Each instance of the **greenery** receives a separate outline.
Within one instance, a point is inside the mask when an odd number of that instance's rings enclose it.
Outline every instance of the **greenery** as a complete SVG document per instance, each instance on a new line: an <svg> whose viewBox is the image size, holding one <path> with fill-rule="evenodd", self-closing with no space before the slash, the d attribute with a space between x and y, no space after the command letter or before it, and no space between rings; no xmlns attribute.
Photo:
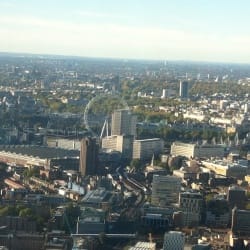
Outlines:
<svg viewBox="0 0 250 250"><path fill-rule="evenodd" d="M143 170L144 166L144 164L138 159L134 159L130 162L130 166L137 172Z"/></svg>
<svg viewBox="0 0 250 250"><path fill-rule="evenodd" d="M23 205L5 205L0 207L0 217L3 216L18 216L28 218L28 219L36 221L38 231L42 231L42 230L44 226L45 218L44 218L39 214L35 208L28 207Z"/></svg>

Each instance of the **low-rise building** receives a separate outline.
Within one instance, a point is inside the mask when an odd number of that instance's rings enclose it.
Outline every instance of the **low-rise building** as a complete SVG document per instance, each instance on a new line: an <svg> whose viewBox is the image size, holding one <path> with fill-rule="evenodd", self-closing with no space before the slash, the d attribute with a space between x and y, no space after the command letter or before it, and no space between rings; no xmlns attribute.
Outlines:
<svg viewBox="0 0 250 250"><path fill-rule="evenodd" d="M225 152L225 146L220 144L219 145L205 144L201 145L193 143L174 142L171 146L171 154L177 156L183 156L189 158L202 158L219 157L223 157Z"/></svg>
<svg viewBox="0 0 250 250"><path fill-rule="evenodd" d="M246 176L248 172L248 168L247 166L236 163L229 163L221 160L217 160L213 161L205 160L207 161L202 161L202 165L206 168L219 175L221 175L229 177L233 177L237 178L242 179Z"/></svg>
<svg viewBox="0 0 250 250"><path fill-rule="evenodd" d="M133 159L147 160L152 158L153 155L158 155L162 153L163 151L164 143L162 139L158 138L151 138L153 139L134 140L133 145Z"/></svg>

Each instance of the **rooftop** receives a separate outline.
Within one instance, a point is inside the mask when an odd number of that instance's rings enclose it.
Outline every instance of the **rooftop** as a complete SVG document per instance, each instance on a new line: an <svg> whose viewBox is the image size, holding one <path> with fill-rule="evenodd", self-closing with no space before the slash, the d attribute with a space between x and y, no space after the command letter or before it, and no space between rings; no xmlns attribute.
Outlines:
<svg viewBox="0 0 250 250"><path fill-rule="evenodd" d="M77 150L70 150L59 148L55 148L43 146L23 145L0 145L0 152L2 151L4 152L18 154L24 155L41 158L41 159L64 158L71 157L69 158L75 157L79 157L79 151Z"/></svg>

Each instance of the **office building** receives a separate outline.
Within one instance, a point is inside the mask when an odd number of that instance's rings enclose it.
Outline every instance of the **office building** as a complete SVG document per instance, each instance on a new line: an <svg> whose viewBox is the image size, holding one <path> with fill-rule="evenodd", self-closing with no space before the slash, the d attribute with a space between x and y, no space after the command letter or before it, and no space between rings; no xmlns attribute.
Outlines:
<svg viewBox="0 0 250 250"><path fill-rule="evenodd" d="M80 161L79 172L80 172L82 176L91 175L95 175L97 171L98 163L98 146L96 142L96 139L92 138L88 137L90 138L86 138L82 139L81 143L80 156Z"/></svg>
<svg viewBox="0 0 250 250"><path fill-rule="evenodd" d="M162 94L161 98L163 99L167 97L167 90L165 89L162 90Z"/></svg>
<svg viewBox="0 0 250 250"><path fill-rule="evenodd" d="M164 237L163 250L183 250L184 248L185 240L185 236L182 232L176 231L169 231L164 234Z"/></svg>
<svg viewBox="0 0 250 250"><path fill-rule="evenodd" d="M111 135L131 135L136 136L136 126L137 118L136 116L131 114L130 110L126 109L118 109L120 110L115 110L112 115L111 130Z"/></svg>
<svg viewBox="0 0 250 250"><path fill-rule="evenodd" d="M48 170L54 166L60 166L64 170L69 169L78 170L79 166L79 150L69 150L58 148L52 148L43 146L27 145L15 145L11 146L7 145L0 145L0 162L5 163L9 165L16 165L16 166L29 168L36 167L43 168Z"/></svg>
<svg viewBox="0 0 250 250"><path fill-rule="evenodd" d="M191 226L198 226L201 220L201 216L203 205L203 198L201 194L197 192L183 192L185 193L180 193L180 198L179 202L180 208L183 213L183 225L188 227Z"/></svg>
<svg viewBox="0 0 250 250"><path fill-rule="evenodd" d="M177 177L166 175L168 176L154 175L153 174L152 191L151 201L152 205L163 207L166 207L172 204L176 204L178 203L179 195L181 187L181 179Z"/></svg>
<svg viewBox="0 0 250 250"><path fill-rule="evenodd" d="M135 246L129 248L129 250L156 250L156 243L150 242L137 242Z"/></svg>
<svg viewBox="0 0 250 250"><path fill-rule="evenodd" d="M193 246L192 245L192 250L212 250L211 244L207 243L199 243L201 244L197 244Z"/></svg>
<svg viewBox="0 0 250 250"><path fill-rule="evenodd" d="M235 206L239 209L244 209L246 200L246 191L242 188L238 186L234 185L233 185L228 188L227 197L227 199L231 208L234 208Z"/></svg>
<svg viewBox="0 0 250 250"><path fill-rule="evenodd" d="M213 199L207 202L206 220L206 224L208 227L219 228L225 228L228 226L230 218L230 214L229 205L226 199Z"/></svg>
<svg viewBox="0 0 250 250"><path fill-rule="evenodd" d="M164 142L159 138L151 138L153 139L135 140L134 139L133 146L133 159L147 160L152 158L153 155L157 156L163 152Z"/></svg>
<svg viewBox="0 0 250 250"><path fill-rule="evenodd" d="M117 151L121 153L122 158L130 159L132 158L133 142L134 137L131 135L111 135L113 136L109 136L102 138L102 149L109 150Z"/></svg>
<svg viewBox="0 0 250 250"><path fill-rule="evenodd" d="M250 211L248 210L241 210L235 207L232 211L232 220L231 227L232 233L236 236L250 236Z"/></svg>
<svg viewBox="0 0 250 250"><path fill-rule="evenodd" d="M189 95L188 96L189 88L189 83L186 81L180 81L179 92L179 97L182 99L187 99Z"/></svg>
<svg viewBox="0 0 250 250"><path fill-rule="evenodd" d="M179 156L183 156L189 158L202 158L219 157L223 157L225 152L225 148L224 145L214 145L210 144L198 145L194 143L173 142L171 146L171 155Z"/></svg>

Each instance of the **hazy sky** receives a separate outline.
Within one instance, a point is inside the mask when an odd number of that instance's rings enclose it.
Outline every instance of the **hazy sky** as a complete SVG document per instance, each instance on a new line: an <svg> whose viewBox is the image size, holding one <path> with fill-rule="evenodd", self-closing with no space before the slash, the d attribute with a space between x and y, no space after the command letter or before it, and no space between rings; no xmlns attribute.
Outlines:
<svg viewBox="0 0 250 250"><path fill-rule="evenodd" d="M97 57L129 58L175 60L191 60L241 62L250 62L250 0L245 0L0 0L0 51L55 54Z"/></svg>

